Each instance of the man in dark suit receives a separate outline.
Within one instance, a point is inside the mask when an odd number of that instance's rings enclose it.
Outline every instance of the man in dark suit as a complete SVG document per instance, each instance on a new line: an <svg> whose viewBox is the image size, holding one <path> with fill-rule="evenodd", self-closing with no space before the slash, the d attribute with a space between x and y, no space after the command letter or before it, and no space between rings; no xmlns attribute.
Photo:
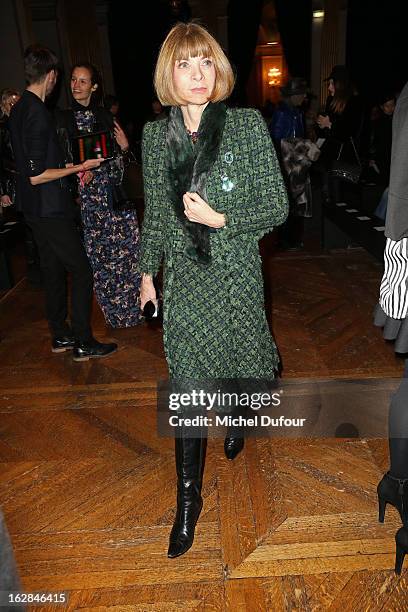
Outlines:
<svg viewBox="0 0 408 612"><path fill-rule="evenodd" d="M58 59L47 47L35 45L28 48L24 55L25 76L28 85L21 98L14 106L10 116L10 129L17 170L16 207L23 212L26 221L32 230L39 250L45 287L47 319L53 336L52 343L53 353L73 349L75 361L107 356L117 349L116 343L102 344L93 339L90 323L93 279L91 269L74 218L75 210L67 179L69 175L87 171L100 165L102 160L88 160L81 164L65 167L52 117L43 102L53 89L57 80ZM71 329L67 323L67 300L66 271L71 273Z"/></svg>

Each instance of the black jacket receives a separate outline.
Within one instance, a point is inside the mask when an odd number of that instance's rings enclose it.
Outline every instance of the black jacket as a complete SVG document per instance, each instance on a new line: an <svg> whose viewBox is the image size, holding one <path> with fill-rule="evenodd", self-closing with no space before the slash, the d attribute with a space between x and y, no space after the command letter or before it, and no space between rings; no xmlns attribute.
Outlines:
<svg viewBox="0 0 408 612"><path fill-rule="evenodd" d="M371 143L370 142L369 158L375 161L380 172L379 178L386 187L389 183L391 160L392 138L392 121L393 117L382 113L380 117L372 122Z"/></svg>
<svg viewBox="0 0 408 612"><path fill-rule="evenodd" d="M65 168L65 164L56 131L52 116L40 98L31 92L26 90L19 101L13 107L10 116L9 125L17 172L16 197L16 208L28 216L35 217L58 218L73 218L75 210L67 179L60 179L34 186L30 182L29 178L41 174L47 169Z"/></svg>
<svg viewBox="0 0 408 612"><path fill-rule="evenodd" d="M331 121L332 125L331 129L326 129L323 136L326 140L321 149L321 154L320 161L330 166L332 162L338 158L342 144L343 146L341 156L343 161L355 162L356 157L350 140L352 137L355 148L359 150L360 138L363 125L364 111L361 99L358 95L354 95L348 101L342 113L334 113L331 108L332 97L330 95L326 102L326 111Z"/></svg>
<svg viewBox="0 0 408 612"><path fill-rule="evenodd" d="M0 124L0 196L7 195L13 200L15 195L15 180L16 176L15 171L15 164L13 152L11 144L11 140L9 128L9 122L7 117L5 117Z"/></svg>

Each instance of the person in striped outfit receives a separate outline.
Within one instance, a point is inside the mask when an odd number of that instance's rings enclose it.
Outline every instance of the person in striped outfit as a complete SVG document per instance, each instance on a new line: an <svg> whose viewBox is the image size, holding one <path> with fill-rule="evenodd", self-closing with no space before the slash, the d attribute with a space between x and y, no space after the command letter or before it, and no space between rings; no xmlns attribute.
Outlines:
<svg viewBox="0 0 408 612"><path fill-rule="evenodd" d="M384 339L395 341L395 353L408 354L408 169L408 82L402 91L397 103L393 119L393 135L389 192L386 219L385 234L387 239L384 254L384 272L380 288L380 298L375 311L374 324L383 328ZM396 507L400 514L403 525L396 534L396 554L395 571L400 574L405 554L408 552L408 360L407 358L401 384L392 399L389 414L389 433L390 469L384 476L378 485L379 521L383 522L387 502Z"/></svg>

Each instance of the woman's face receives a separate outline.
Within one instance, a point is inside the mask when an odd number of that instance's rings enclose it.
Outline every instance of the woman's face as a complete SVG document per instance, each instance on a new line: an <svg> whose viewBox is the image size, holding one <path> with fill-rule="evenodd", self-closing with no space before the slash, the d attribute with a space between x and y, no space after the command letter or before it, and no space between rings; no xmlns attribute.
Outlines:
<svg viewBox="0 0 408 612"><path fill-rule="evenodd" d="M73 97L77 102L85 106L88 106L90 102L92 93L96 90L97 84L92 84L90 71L87 68L78 66L74 69L71 76L71 82L70 84Z"/></svg>
<svg viewBox="0 0 408 612"><path fill-rule="evenodd" d="M210 99L214 89L216 76L214 63L211 58L203 57L188 58L176 61L173 72L173 81L177 96L187 104L201 105L207 103Z"/></svg>
<svg viewBox="0 0 408 612"><path fill-rule="evenodd" d="M335 87L333 79L330 79L328 83L328 91L331 96L334 96L335 92Z"/></svg>

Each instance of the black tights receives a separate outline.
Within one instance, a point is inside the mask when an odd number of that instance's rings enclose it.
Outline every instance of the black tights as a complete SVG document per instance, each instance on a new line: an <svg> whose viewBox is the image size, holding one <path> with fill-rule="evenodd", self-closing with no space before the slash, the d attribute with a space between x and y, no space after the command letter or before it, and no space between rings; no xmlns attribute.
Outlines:
<svg viewBox="0 0 408 612"><path fill-rule="evenodd" d="M390 461L390 472L392 476L403 479L408 478L408 358L405 362L404 374L399 388L392 400L389 413L389 439Z"/></svg>

